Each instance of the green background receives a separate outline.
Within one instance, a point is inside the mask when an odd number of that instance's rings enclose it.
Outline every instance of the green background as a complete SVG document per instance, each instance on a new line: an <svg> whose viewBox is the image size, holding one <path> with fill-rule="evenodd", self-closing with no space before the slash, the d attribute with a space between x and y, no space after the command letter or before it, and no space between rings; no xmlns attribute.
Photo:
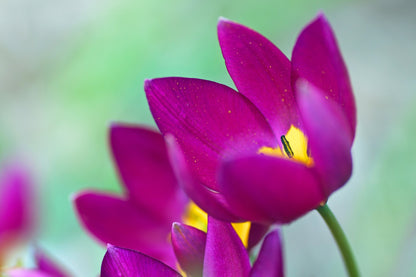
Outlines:
<svg viewBox="0 0 416 277"><path fill-rule="evenodd" d="M325 12L335 31L352 79L358 110L358 131L353 149L354 173L349 183L330 198L329 203L349 237L363 276L416 276L416 238L416 147L414 142L416 133L416 55L414 51L416 43L416 6L413 0L385 1L310 1L306 0L288 1L240 1L200 1L194 0L168 1L98 0L56 1L2 0L0 7L0 160L19 159L30 168L37 191L39 218L36 243L77 276L94 276L98 274L105 249L83 231L75 217L70 199L73 193L89 188L111 191L121 191L107 145L107 129L110 122L117 121L154 125L143 92L143 79L166 76L182 76L203 78L234 86L225 68L216 37L216 24L219 17L223 16L255 29L269 38L289 57L298 33L319 11ZM287 276L345 276L343 265L334 243L323 221L315 211L288 226L283 226ZM19 253L27 253L26 247Z"/></svg>

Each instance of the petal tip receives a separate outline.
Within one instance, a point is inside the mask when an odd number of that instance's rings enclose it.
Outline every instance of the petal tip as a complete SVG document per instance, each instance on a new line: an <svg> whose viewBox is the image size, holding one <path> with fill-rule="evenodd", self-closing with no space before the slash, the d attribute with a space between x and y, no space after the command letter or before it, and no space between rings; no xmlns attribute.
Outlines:
<svg viewBox="0 0 416 277"><path fill-rule="evenodd" d="M68 196L70 202L75 204L77 200L77 199L81 193L82 192L74 192L70 194L69 197Z"/></svg>
<svg viewBox="0 0 416 277"><path fill-rule="evenodd" d="M219 31L221 30L225 30L230 27L234 25L239 25L239 24L227 18L221 16L220 18L219 16L217 27Z"/></svg>
<svg viewBox="0 0 416 277"><path fill-rule="evenodd" d="M144 89L147 94L148 90L148 88L149 90L152 85L152 83L154 79L145 79L144 82Z"/></svg>
<svg viewBox="0 0 416 277"><path fill-rule="evenodd" d="M172 225L172 232L177 231L180 229L181 225L179 222L173 222Z"/></svg>

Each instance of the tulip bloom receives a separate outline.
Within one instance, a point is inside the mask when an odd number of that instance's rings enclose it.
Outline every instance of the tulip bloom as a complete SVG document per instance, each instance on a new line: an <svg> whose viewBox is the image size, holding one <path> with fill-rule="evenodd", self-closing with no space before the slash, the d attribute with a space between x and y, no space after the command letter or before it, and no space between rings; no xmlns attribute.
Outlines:
<svg viewBox="0 0 416 277"><path fill-rule="evenodd" d="M33 228L33 216L33 200L32 189L27 172L20 166L15 164L4 167L0 175L0 268L9 251L20 242L28 238Z"/></svg>
<svg viewBox="0 0 416 277"><path fill-rule="evenodd" d="M238 91L218 83L199 79L174 77L146 80L144 87L152 114L160 130L169 139L169 148L175 171L188 195L195 203L214 217L229 221L248 220L265 224L290 222L325 203L330 195L345 184L352 172L351 146L355 135L356 121L355 103L347 71L332 30L324 15L320 14L303 29L296 42L291 61L265 37L246 27L222 18L218 24L219 41L228 71Z"/></svg>
<svg viewBox="0 0 416 277"><path fill-rule="evenodd" d="M253 267L251 267L248 255L246 250L240 239L230 224L209 217L208 222L208 230L206 234L203 232L186 225L174 224L172 234L172 236L175 240L174 247L179 261L188 264L193 263L192 270L188 265L182 268L185 272L191 276L283 276L283 265L279 232L276 230L271 232L265 239L258 258ZM101 277L132 276L182 276L178 272L157 260L138 252L109 245L103 260L101 270Z"/></svg>
<svg viewBox="0 0 416 277"><path fill-rule="evenodd" d="M172 222L181 221L189 200L178 185L168 160L165 143L162 136L156 132L148 129L124 125L112 125L110 129L110 144L117 169L125 191L124 196L119 196L107 193L88 191L78 193L74 198L74 203L79 219L87 230L97 239L103 243L108 243L139 251L163 261L171 266L175 266L176 262L168 237Z"/></svg>
<svg viewBox="0 0 416 277"><path fill-rule="evenodd" d="M202 215L196 213L199 209L191 203L177 182L169 161L164 139L161 134L148 129L118 124L110 127L110 144L121 181L125 189L125 196L120 196L106 193L91 191L80 192L74 198L74 204L79 218L85 228L97 239L103 243L108 243L125 248L133 249L160 260L174 267L177 263L169 239L172 222L186 222L200 228L206 227L206 214L199 210ZM249 249L261 240L268 227L254 224L250 228L250 233L247 244Z"/></svg>

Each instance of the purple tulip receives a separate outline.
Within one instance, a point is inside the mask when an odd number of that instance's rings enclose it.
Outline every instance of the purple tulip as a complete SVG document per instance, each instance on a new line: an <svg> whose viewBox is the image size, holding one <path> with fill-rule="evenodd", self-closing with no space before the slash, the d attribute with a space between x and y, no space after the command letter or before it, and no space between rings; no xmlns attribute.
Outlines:
<svg viewBox="0 0 416 277"><path fill-rule="evenodd" d="M175 173L181 181L181 185L192 200L209 214L219 219L229 221L251 221L265 224L290 222L323 204L333 192L343 186L350 177L352 170L351 148L355 134L356 122L355 103L347 71L332 30L324 15L320 14L302 30L295 45L291 61L265 37L246 27L222 18L218 24L218 37L227 68L237 88L238 92L226 86L206 80L174 77L146 80L144 86L151 111L158 126L169 142L169 151Z"/></svg>
<svg viewBox="0 0 416 277"><path fill-rule="evenodd" d="M11 249L31 235L34 226L34 218L35 214L33 213L34 199L32 192L32 184L30 183L28 174L24 168L17 164L11 164L2 168L2 172L0 172L0 267L7 254Z"/></svg>
<svg viewBox="0 0 416 277"><path fill-rule="evenodd" d="M174 245L178 260L184 262L189 265L181 268L190 276L274 276L279 277L283 276L282 248L280 242L280 236L277 230L271 232L265 239L259 257L263 257L261 261L257 260L252 269L247 252L240 239L230 224L209 217L207 234L188 226L180 224L174 224L173 228L172 237L177 239ZM109 245L103 260L101 270L101 277L132 276L181 276L178 272L161 262L142 253L131 250ZM266 260L275 263L274 267L270 267ZM192 267L187 267L193 263Z"/></svg>
<svg viewBox="0 0 416 277"><path fill-rule="evenodd" d="M93 236L104 244L108 243L139 251L156 258L172 266L177 263L169 241L169 236L172 222L181 221L187 205L189 201L178 184L174 175L168 159L164 140L160 133L144 128L118 124L111 125L109 140L115 162L121 182L124 186L125 192L123 196L119 196L107 193L88 191L78 193L73 200L79 218L83 225Z"/></svg>

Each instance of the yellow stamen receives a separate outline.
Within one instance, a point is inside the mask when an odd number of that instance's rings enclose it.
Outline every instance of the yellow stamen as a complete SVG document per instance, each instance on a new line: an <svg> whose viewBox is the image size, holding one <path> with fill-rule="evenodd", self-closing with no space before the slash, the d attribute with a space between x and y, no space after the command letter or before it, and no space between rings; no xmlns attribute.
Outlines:
<svg viewBox="0 0 416 277"><path fill-rule="evenodd" d="M276 157L284 157L291 158L295 160L305 164L309 166L313 165L313 159L309 155L308 142L307 138L303 132L299 129L291 125L290 129L286 134L281 136L281 141L283 146L283 150L278 147L274 148L265 146L261 147L258 151L258 153Z"/></svg>
<svg viewBox="0 0 416 277"><path fill-rule="evenodd" d="M303 163L309 166L313 163L312 159L308 156L308 142L307 138L303 132L299 129L295 127L292 125L291 127L285 136L285 137L290 143L290 147L294 153L293 157L294 159Z"/></svg>

